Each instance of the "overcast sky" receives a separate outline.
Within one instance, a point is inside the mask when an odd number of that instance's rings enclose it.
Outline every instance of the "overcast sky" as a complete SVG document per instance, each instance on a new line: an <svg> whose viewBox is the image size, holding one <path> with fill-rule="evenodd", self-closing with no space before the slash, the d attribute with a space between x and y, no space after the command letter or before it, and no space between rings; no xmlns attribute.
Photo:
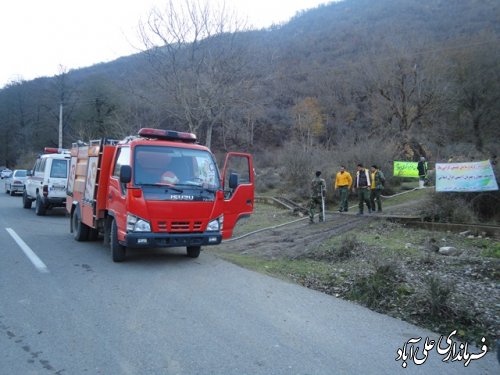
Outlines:
<svg viewBox="0 0 500 375"><path fill-rule="evenodd" d="M138 40L138 22L145 18L151 8L155 6L161 8L165 0L0 0L0 46L2 50L0 62L0 88L9 82L20 79L29 80L42 76L52 76L58 73L60 64L69 70L111 60L137 52ZM225 3L235 10L240 19L247 19L249 24L259 28L286 22L298 11L313 8L329 0L225 0Z"/></svg>

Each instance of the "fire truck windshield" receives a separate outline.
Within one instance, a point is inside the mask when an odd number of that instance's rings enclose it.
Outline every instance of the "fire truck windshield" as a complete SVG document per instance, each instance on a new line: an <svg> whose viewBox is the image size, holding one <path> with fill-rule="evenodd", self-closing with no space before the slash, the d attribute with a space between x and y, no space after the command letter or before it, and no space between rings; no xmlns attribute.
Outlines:
<svg viewBox="0 0 500 375"><path fill-rule="evenodd" d="M157 187L162 188L166 188L177 193L185 191L189 191L190 195L196 194L201 196L207 193L215 193L219 188L220 184L219 173L212 155L208 151L175 147L156 146L144 145L139 145L135 147L133 169L133 179L134 185L138 186L147 187L148 191Z"/></svg>

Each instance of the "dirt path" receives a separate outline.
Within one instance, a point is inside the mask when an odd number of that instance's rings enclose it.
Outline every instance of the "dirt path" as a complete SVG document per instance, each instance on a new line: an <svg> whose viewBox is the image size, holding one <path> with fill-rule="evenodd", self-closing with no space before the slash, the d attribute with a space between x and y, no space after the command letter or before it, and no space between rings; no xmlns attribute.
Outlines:
<svg viewBox="0 0 500 375"><path fill-rule="evenodd" d="M219 249L225 252L230 252L255 255L267 259L273 259L281 257L295 258L302 255L332 236L339 235L361 225L367 224L376 218L367 215L359 217L353 215L337 214L327 215L327 222L321 223L309 224L307 218L301 221L275 229L271 229L253 234L240 239L231 240L224 242Z"/></svg>

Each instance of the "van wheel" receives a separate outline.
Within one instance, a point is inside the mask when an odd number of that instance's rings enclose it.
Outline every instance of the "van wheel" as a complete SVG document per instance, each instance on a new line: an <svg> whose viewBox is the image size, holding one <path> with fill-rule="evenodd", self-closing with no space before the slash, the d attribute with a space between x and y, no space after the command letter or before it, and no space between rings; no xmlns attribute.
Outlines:
<svg viewBox="0 0 500 375"><path fill-rule="evenodd" d="M111 225L110 238L110 244L112 259L115 262L121 262L125 260L125 252L126 248L118 242L118 232L116 222L113 218Z"/></svg>
<svg viewBox="0 0 500 375"><path fill-rule="evenodd" d="M187 249L187 256L191 258L197 258L200 254L201 247L199 246L188 246Z"/></svg>
<svg viewBox="0 0 500 375"><path fill-rule="evenodd" d="M46 209L44 205L43 204L42 200L38 194L37 196L35 206L35 211L36 215L40 216L44 216L46 213Z"/></svg>
<svg viewBox="0 0 500 375"><path fill-rule="evenodd" d="M32 201L27 197L27 195L26 191L23 191L23 195L22 200L23 204L23 208L27 209L31 209L32 205Z"/></svg>
<svg viewBox="0 0 500 375"><path fill-rule="evenodd" d="M82 223L80 216L79 209L75 209L72 216L72 224L74 239L79 242L88 240L89 234L89 229L90 229L86 224Z"/></svg>

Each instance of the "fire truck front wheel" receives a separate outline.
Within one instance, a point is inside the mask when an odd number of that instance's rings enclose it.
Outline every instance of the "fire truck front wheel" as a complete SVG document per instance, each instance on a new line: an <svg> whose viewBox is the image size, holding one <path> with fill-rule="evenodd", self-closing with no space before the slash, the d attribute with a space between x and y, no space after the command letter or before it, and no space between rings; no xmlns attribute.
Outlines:
<svg viewBox="0 0 500 375"><path fill-rule="evenodd" d="M199 246L188 246L187 249L187 256L191 258L197 258L200 254L201 247Z"/></svg>
<svg viewBox="0 0 500 375"><path fill-rule="evenodd" d="M125 254L126 254L125 250L125 246L121 245L118 240L118 232L116 222L113 218L111 225L110 238L110 244L112 259L115 262L121 262L125 260Z"/></svg>
<svg viewBox="0 0 500 375"><path fill-rule="evenodd" d="M74 239L79 242L88 240L89 234L89 230L90 228L81 221L80 212L79 208L77 207L74 211L72 215L72 223L71 221L74 238Z"/></svg>

